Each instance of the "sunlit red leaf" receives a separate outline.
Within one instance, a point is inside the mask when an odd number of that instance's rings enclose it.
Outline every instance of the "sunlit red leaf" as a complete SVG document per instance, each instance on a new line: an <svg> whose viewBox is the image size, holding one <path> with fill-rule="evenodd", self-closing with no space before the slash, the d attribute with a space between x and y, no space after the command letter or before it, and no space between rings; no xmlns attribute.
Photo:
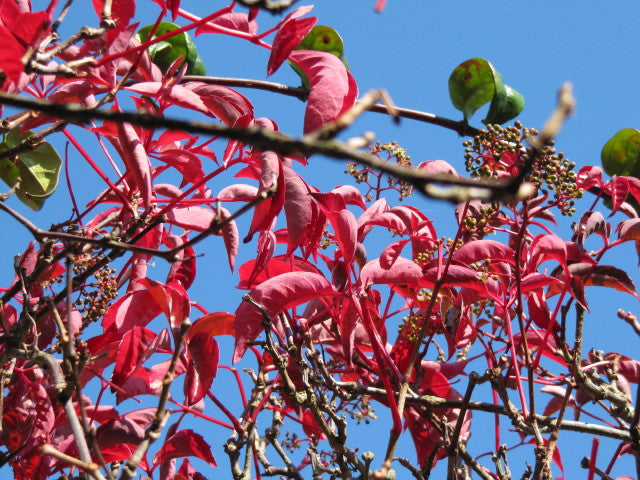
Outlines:
<svg viewBox="0 0 640 480"><path fill-rule="evenodd" d="M379 259L375 259L367 263L361 270L360 277L363 287L375 284L412 285L417 286L423 275L422 270L416 263L403 257L398 257L391 267L386 269L381 266Z"/></svg>
<svg viewBox="0 0 640 480"><path fill-rule="evenodd" d="M315 130L324 125L335 120L354 105L358 91L357 84L340 59L331 53L306 50L291 51L290 57L306 74L310 83L310 88L304 122L304 134Z"/></svg>
<svg viewBox="0 0 640 480"><path fill-rule="evenodd" d="M194 333L190 330L186 343L186 349L189 362L184 383L184 391L187 404L191 405L200 401L210 389L217 372L219 356L219 349L216 341L211 334L205 331L201 331Z"/></svg>
<svg viewBox="0 0 640 480"><path fill-rule="evenodd" d="M395 262L398 258L404 247L411 239L402 239L404 240L399 240L390 244L381 252L379 260L380 266L384 269L389 269Z"/></svg>
<svg viewBox="0 0 640 480"><path fill-rule="evenodd" d="M313 27L317 21L316 17L298 19L292 18L283 24L277 32L273 42L267 68L267 76L272 75L287 58L293 49L298 46L303 38Z"/></svg>
<svg viewBox="0 0 640 480"><path fill-rule="evenodd" d="M136 326L144 326L163 311L152 294L146 290L139 290L127 294L121 297L109 307L103 318L102 323L105 332L124 332Z"/></svg>
<svg viewBox="0 0 640 480"><path fill-rule="evenodd" d="M225 312L212 312L201 317L192 324L187 335L192 336L202 333L206 333L210 336L227 335L234 336L235 332L233 326L235 315Z"/></svg>
<svg viewBox="0 0 640 480"><path fill-rule="evenodd" d="M216 462L211 452L211 448L202 436L189 429L185 429L177 432L166 440L162 447L153 457L153 469L161 464L172 459L189 456L194 456L203 460L213 467L216 467Z"/></svg>
<svg viewBox="0 0 640 480"><path fill-rule="evenodd" d="M149 206L152 193L152 179L150 163L144 146L137 132L131 124L118 122L117 125L118 138L120 143L122 157L127 168L127 171L131 176L142 197L145 208Z"/></svg>
<svg viewBox="0 0 640 480"><path fill-rule="evenodd" d="M329 296L334 296L339 294L326 278L316 273L304 272L290 272L268 279L249 293L250 298L263 307L268 315L272 316L287 309L313 299ZM254 340L262 330L263 313L248 301L243 301L236 311L236 318L234 324L236 335L235 349L233 357L234 362L238 361L243 355L249 342Z"/></svg>
<svg viewBox="0 0 640 480"><path fill-rule="evenodd" d="M515 254L512 248L500 242L493 240L483 240L470 241L462 245L455 253L453 258L457 261L467 265L477 262L487 260L494 262L506 262L512 264L515 262Z"/></svg>

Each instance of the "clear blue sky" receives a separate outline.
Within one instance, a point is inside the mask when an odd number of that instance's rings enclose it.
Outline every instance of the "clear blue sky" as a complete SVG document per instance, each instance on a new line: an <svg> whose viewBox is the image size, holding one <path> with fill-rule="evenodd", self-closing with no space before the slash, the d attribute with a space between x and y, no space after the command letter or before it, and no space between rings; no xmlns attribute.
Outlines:
<svg viewBox="0 0 640 480"><path fill-rule="evenodd" d="M640 128L640 86L640 68L635 54L640 38L640 3L629 0L615 2L543 1L534 2L492 1L429 2L422 0L388 0L384 14L373 13L374 0L321 0L311 14L319 17L318 23L335 27L345 40L345 54L362 93L373 88L386 88L397 106L421 110L456 119L462 116L450 103L447 90L448 75L457 64L471 57L483 57L495 64L507 83L523 93L527 104L519 118L526 126L540 127L554 106L557 88L565 81L572 81L578 108L558 138L557 147L580 166L599 163L600 150L605 141L622 127ZM380 141L396 140L416 162L434 159L446 159L461 172L465 170L460 138L453 132L405 119L398 127L382 115L369 113L345 134L350 137L372 129ZM589 318L585 350L593 347L634 355L638 350L638 339L615 315L619 306L638 313L638 304L633 298L608 289L590 290L592 313ZM210 75L264 79L269 51L240 40L210 35L195 39ZM200 282L189 293L211 310L235 310L242 292L232 288L236 281L219 273L227 267L217 254L209 254L198 262L201 275L210 272L218 282L212 289L211 282ZM304 105L297 100L270 93L243 90L256 107L256 115L273 118L286 134L300 135ZM309 167L311 182L324 189L349 181L343 163L314 156ZM5 218L3 255L0 260L2 278L11 278L12 255L23 250L27 238L16 224ZM559 445L565 456L567 478L581 478L585 474L575 463L588 452L589 439L563 434ZM61 188L39 213L28 216L42 228L67 218L66 189ZM435 220L440 234L453 233L453 207L429 200L423 204L427 214ZM625 267L636 281L640 280L635 252L630 248L610 262ZM71 178L79 192L86 188L85 204L92 190L103 187L85 180L83 167L73 168ZM182 0L184 8L203 15L224 2ZM299 78L284 64L271 80L296 86ZM151 1L139 0L139 7L149 24L157 11ZM483 429L473 430L471 453L483 451ZM88 7L76 9L68 23L86 20ZM261 31L278 20L262 13L258 18ZM222 474L226 475L226 457L218 446L215 451ZM524 467L523 459L511 465L514 476L519 477ZM611 442L601 445L601 459L611 456ZM254 244L244 247L239 263L252 255ZM569 236L567 221L558 228L559 235ZM382 421L375 434L386 434L387 423ZM470 123L480 127L481 110ZM629 472L617 471L615 475L632 474L631 463L625 462ZM72 165L82 163L71 149ZM413 447L407 447L406 457L415 458ZM158 260L158 273L167 270ZM62 155L64 143L55 144ZM230 378L224 371L218 380ZM371 436L372 426L363 435ZM220 432L222 443L227 434Z"/></svg>

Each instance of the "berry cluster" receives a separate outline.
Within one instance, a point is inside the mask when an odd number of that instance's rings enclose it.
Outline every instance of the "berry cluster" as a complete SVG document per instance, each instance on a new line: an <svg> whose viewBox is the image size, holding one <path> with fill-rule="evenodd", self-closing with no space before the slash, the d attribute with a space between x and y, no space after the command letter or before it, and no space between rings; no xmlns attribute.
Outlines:
<svg viewBox="0 0 640 480"><path fill-rule="evenodd" d="M525 168L532 150L523 146L524 140L540 135L535 129L524 128L517 120L513 126L502 127L498 125L490 125L471 140L465 141L465 167L472 177L489 178L511 177L517 175L521 168ZM557 206L563 215L571 215L575 212L574 199L582 197L582 191L576 185L575 164L564 157L563 153L557 153L552 141L549 145L544 146L528 168L528 173L524 178L547 194L553 193L553 198L548 202Z"/></svg>
<svg viewBox="0 0 640 480"><path fill-rule="evenodd" d="M83 316L83 327L100 319L105 313L109 305L118 296L118 284L115 276L116 270L109 267L109 265L105 265L94 273L95 282L91 283L86 283L81 289L80 294L75 303L78 310ZM102 259L102 256L95 257L89 253L85 253L74 258L73 271L75 275L82 273Z"/></svg>
<svg viewBox="0 0 640 480"><path fill-rule="evenodd" d="M398 192L400 201L412 194L413 190L412 185L393 176L387 176L387 185L384 186L382 180L384 174L376 172L373 168L359 165L354 162L348 162L346 172L351 175L357 183L365 183L369 188L365 196L369 201L379 199L383 191L390 190L394 190ZM410 156L406 155L406 150L402 148L394 141L393 142L382 144L378 141L374 146L370 146L368 154L386 162L390 162L394 161L397 165L409 168L413 166L410 160Z"/></svg>

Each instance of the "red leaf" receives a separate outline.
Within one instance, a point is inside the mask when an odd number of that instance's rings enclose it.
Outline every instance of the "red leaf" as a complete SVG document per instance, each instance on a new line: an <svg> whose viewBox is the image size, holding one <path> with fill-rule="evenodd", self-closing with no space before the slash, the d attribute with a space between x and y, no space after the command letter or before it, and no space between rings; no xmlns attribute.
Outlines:
<svg viewBox="0 0 640 480"><path fill-rule="evenodd" d="M375 259L367 263L362 269L360 273L360 279L364 288L372 284L382 284L405 285L417 286L423 275L421 267L412 261L403 257L398 257L396 261L390 268L386 269L381 267L379 259Z"/></svg>
<svg viewBox="0 0 640 480"><path fill-rule="evenodd" d="M184 289L188 289L192 285L196 275L196 257L194 249L191 246L185 249L181 249L177 255L177 259L171 263L171 266L166 279L166 284L174 282L179 283ZM173 235L166 238L164 242L170 249L181 245L188 241L188 236L181 237Z"/></svg>
<svg viewBox="0 0 640 480"><path fill-rule="evenodd" d="M331 193L341 195L347 205L353 205L361 207L364 211L367 208L363 197L359 190L355 186L349 185L341 185L332 189Z"/></svg>
<svg viewBox="0 0 640 480"><path fill-rule="evenodd" d="M551 285L557 285L563 282L557 278L535 272L525 276L522 280L520 288L521 293L526 293L535 290L539 290L544 287Z"/></svg>
<svg viewBox="0 0 640 480"><path fill-rule="evenodd" d="M454 167L447 162L443 160L428 160L430 161L421 162L417 167L418 170L424 173L431 175L453 175L451 176L460 177Z"/></svg>
<svg viewBox="0 0 640 480"><path fill-rule="evenodd" d="M618 238L622 240L640 240L640 219L636 218L632 219L623 221L618 225L616 229L618 233Z"/></svg>
<svg viewBox="0 0 640 480"><path fill-rule="evenodd" d="M355 255L357 240L357 222L353 214L348 210L345 209L339 212L335 213L324 212L329 220L334 230L334 236L338 243L343 258L346 264L351 264Z"/></svg>
<svg viewBox="0 0 640 480"><path fill-rule="evenodd" d="M223 207L218 207L220 215L219 222L225 222L217 235L222 236L227 252L228 261L231 271L233 271L235 266L235 261L239 247L239 232L235 220L230 219L231 215L229 211Z"/></svg>
<svg viewBox="0 0 640 480"><path fill-rule="evenodd" d="M290 272L269 279L251 291L249 295L254 301L262 306L271 317L289 308L309 301L316 298L339 295L339 294L326 278L319 274L307 272ZM253 341L263 329L262 325L263 315L256 307L247 301L243 301L236 311L236 318L234 324L236 332L236 338L233 362L238 361L243 355L247 347L247 343Z"/></svg>
<svg viewBox="0 0 640 480"><path fill-rule="evenodd" d="M219 27L230 30L235 30L253 35L257 33L258 28L257 24L251 16L245 13L237 12L229 12L219 16L200 26L196 30L196 35L199 35L203 33L225 33ZM253 12L254 8L249 11Z"/></svg>
<svg viewBox="0 0 640 480"><path fill-rule="evenodd" d="M310 83L310 89L304 121L304 133L306 134L315 130L322 126L335 120L354 105L358 94L357 84L340 59L331 53L305 50L292 51L290 57L306 74Z"/></svg>
<svg viewBox="0 0 640 480"><path fill-rule="evenodd" d="M230 88L222 86L206 84L201 82L190 82L183 86L198 95L208 110L207 114L215 116L228 126L235 126L241 118L246 117L253 119L254 110L252 105L247 98Z"/></svg>
<svg viewBox="0 0 640 480"><path fill-rule="evenodd" d="M219 351L217 342L209 333L202 331L195 333L190 329L186 344L186 349L187 355L190 360L187 369L184 385L185 403L189 405L193 405L203 399L209 389L217 372L219 356Z"/></svg>
<svg viewBox="0 0 640 480"><path fill-rule="evenodd" d="M542 263L548 260L557 260L563 268L566 268L567 254L566 244L560 237L550 234L540 234L534 238L530 246L529 255L531 259L531 264L537 267Z"/></svg>
<svg viewBox="0 0 640 480"><path fill-rule="evenodd" d="M613 266L605 265L595 265L580 262L569 265L568 270L572 276L578 277L582 282L584 286L602 286L612 288L632 295L637 298L639 298L636 288L632 280L625 271ZM554 295L560 292L563 287L559 284L550 286L549 291L549 295ZM567 281L564 272L556 272L555 276L563 282Z"/></svg>
<svg viewBox="0 0 640 480"><path fill-rule="evenodd" d="M235 184L224 187L217 196L218 200L223 201L253 201L258 193L258 188L252 185L240 184Z"/></svg>
<svg viewBox="0 0 640 480"><path fill-rule="evenodd" d="M235 336L233 325L236 315L225 312L212 312L196 320L190 328L188 333L191 337L201 333L206 333L210 336L227 335Z"/></svg>
<svg viewBox="0 0 640 480"><path fill-rule="evenodd" d="M611 215L617 212L622 204L626 199L629 192L629 183L626 177L618 177L611 180L611 190L612 210Z"/></svg>
<svg viewBox="0 0 640 480"><path fill-rule="evenodd" d="M476 240L462 245L455 253L453 257L455 260L466 265L489 259L493 262L506 262L513 265L515 262L515 254L512 248L500 242L493 240Z"/></svg>
<svg viewBox="0 0 640 480"><path fill-rule="evenodd" d="M261 164L261 168L259 194L274 187L277 189L274 195L261 201L255 208L254 214L249 232L244 240L246 244L255 232L261 231L270 229L274 220L281 210L284 203L285 188L284 177L282 169L282 164L278 155L271 151L259 153L259 159Z"/></svg>
<svg viewBox="0 0 640 480"><path fill-rule="evenodd" d="M302 178L290 168L285 166L283 170L285 181L285 194L284 209L287 222L287 228L288 244L287 253L291 253L305 241L305 235L312 223L314 216L314 209L316 208L310 195L310 188Z"/></svg>
<svg viewBox="0 0 640 480"><path fill-rule="evenodd" d="M121 148L121 154L126 166L128 172L132 177L136 186L140 192L143 200L143 204L146 209L149 206L152 193L152 179L150 163L145 149L136 130L131 124L118 122L117 125L118 138Z"/></svg>
<svg viewBox="0 0 640 480"><path fill-rule="evenodd" d="M172 459L189 456L194 456L203 460L213 467L217 466L216 462L211 452L211 448L202 436L190 430L180 430L166 440L162 447L153 457L153 470L162 463L166 462Z"/></svg>
<svg viewBox="0 0 640 480"><path fill-rule="evenodd" d="M136 326L145 326L154 318L162 312L162 310L152 294L146 290L138 290L125 295L112 304L104 315L102 322L103 328L105 332L124 332Z"/></svg>
<svg viewBox="0 0 640 480"><path fill-rule="evenodd" d="M392 243L386 247L380 255L379 261L380 265L383 269L387 269L391 268L398 258L404 247L411 239L403 239Z"/></svg>
<svg viewBox="0 0 640 480"><path fill-rule="evenodd" d="M585 166L580 169L576 178L576 183L577 187L587 190L595 186L602 187L603 183L602 178L602 168L595 166Z"/></svg>
<svg viewBox="0 0 640 480"><path fill-rule="evenodd" d="M178 284L165 285L146 278L140 281L140 284L146 287L147 291L152 295L158 305L164 313L170 324L173 330L177 329L186 317L188 317L190 310L190 304L188 295L182 286Z"/></svg>
<svg viewBox="0 0 640 480"><path fill-rule="evenodd" d="M293 257L286 255L280 255L272 258L261 268L257 274L254 274L258 260L254 259L248 261L241 266L238 271L240 279L238 286L241 289L251 289L271 278L281 274L296 271L303 271L321 274L320 270L315 266L307 261L299 257Z"/></svg>
<svg viewBox="0 0 640 480"><path fill-rule="evenodd" d="M294 48L298 46L302 40L311 30L317 21L317 17L310 17L301 19L290 19L283 24L276 34L273 44L267 68L267 76L272 75L287 58Z"/></svg>
<svg viewBox="0 0 640 480"><path fill-rule="evenodd" d="M195 206L192 207L176 208L170 210L166 215L167 221L188 231L193 230L201 232L210 227L212 222L215 218L215 212L210 208Z"/></svg>
<svg viewBox="0 0 640 480"><path fill-rule="evenodd" d="M486 288L480 280L478 272L462 265L449 265L442 286L462 287L463 286L478 290L484 291ZM436 266L431 268L424 272L424 275L420 282L420 287L432 288L444 271L444 268L440 269Z"/></svg>
<svg viewBox="0 0 640 480"><path fill-rule="evenodd" d="M209 109L198 94L183 86L179 85L175 85L168 87L161 82L140 82L124 88L142 95L149 96L169 105L174 105L200 112L205 114L209 114Z"/></svg>
<svg viewBox="0 0 640 480"><path fill-rule="evenodd" d="M202 180L204 176L201 159L195 154L189 151L175 148L167 148L162 150L161 155L157 158L161 161L171 166L180 172L183 177L180 186L183 187L188 183L196 184Z"/></svg>
<svg viewBox="0 0 640 480"><path fill-rule="evenodd" d="M120 387L124 382L135 370L140 365L146 349L157 336L154 332L142 327L136 326L125 332L119 345L117 351L116 362L112 376L112 382Z"/></svg>
<svg viewBox="0 0 640 480"><path fill-rule="evenodd" d="M0 50L0 69L5 74L7 79L10 81L16 82L24 70L24 65L21 59L26 50L16 39L10 30L0 24L0 42L2 43L2 47ZM6 82L2 86L6 89Z"/></svg>
<svg viewBox="0 0 640 480"><path fill-rule="evenodd" d="M577 241L582 247L586 240L591 234L596 233L600 235L606 242L610 234L611 227L609 223L606 222L602 214L596 210L595 212L589 211L583 214L575 229Z"/></svg>

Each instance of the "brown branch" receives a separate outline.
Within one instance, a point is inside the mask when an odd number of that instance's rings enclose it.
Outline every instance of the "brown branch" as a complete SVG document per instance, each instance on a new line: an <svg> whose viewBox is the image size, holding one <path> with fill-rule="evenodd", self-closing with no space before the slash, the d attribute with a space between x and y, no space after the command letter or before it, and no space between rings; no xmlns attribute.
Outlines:
<svg viewBox="0 0 640 480"><path fill-rule="evenodd" d="M186 131L237 140L262 150L269 150L285 155L297 153L307 156L315 154L322 154L332 158L355 161L380 170L412 184L421 192L427 196L452 201L456 203L472 199L487 201L509 198L519 199L528 197L534 192L529 184L523 184L520 177L504 182L494 181L476 181L455 176L438 174L432 175L413 169L394 165L352 148L347 143L331 140L293 139L257 126L244 128L228 127L220 124L196 121L188 121L154 115L147 113L113 111L98 109L89 109L82 105L72 104L58 104L43 100L29 98L0 92L0 104L4 104L36 110L53 116L64 117L67 122L87 122L94 119L115 122L124 122L150 129L161 128ZM4 152L0 152L0 158L21 153L40 144L42 135L34 134L24 143ZM444 184L456 187L445 190L435 184Z"/></svg>
<svg viewBox="0 0 640 480"><path fill-rule="evenodd" d="M557 418L546 417L542 415L536 415L536 419L539 423L542 432L551 432L559 424L559 429L602 436L627 442L631 442L631 434L626 430L577 421L565 420L558 422ZM430 395L420 395L411 392L407 393L407 403L433 408L463 408L465 402L458 400L446 399ZM336 385L349 393L384 398L386 394L385 389L362 385L352 382L336 382ZM474 401L468 401L468 410L499 414L510 417L511 416L506 406ZM521 424L516 427L525 434L532 434L529 426ZM514 408L515 413L521 417L523 412ZM396 399L399 394L395 393Z"/></svg>
<svg viewBox="0 0 640 480"><path fill-rule="evenodd" d="M368 111L396 117L410 119L446 128L451 130L457 133L461 136L475 136L479 134L479 129L469 126L465 121L458 121L443 117L427 112L394 106L390 107L389 102L383 102L367 106ZM192 81L196 81L211 84L234 87L254 89L258 89L293 97L305 101L308 95L308 91L301 87L293 87L272 82L249 79L187 75L182 78L181 83L186 83ZM356 104L363 100L361 98Z"/></svg>

